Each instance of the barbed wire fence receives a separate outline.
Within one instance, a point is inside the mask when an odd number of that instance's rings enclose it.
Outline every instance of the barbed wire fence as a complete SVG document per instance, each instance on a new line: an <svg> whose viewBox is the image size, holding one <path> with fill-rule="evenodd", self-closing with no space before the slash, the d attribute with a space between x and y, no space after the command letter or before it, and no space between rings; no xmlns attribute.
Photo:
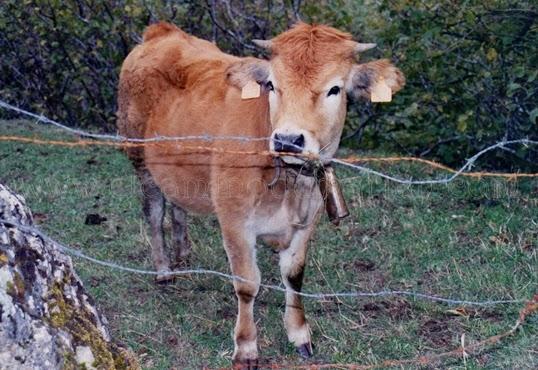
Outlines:
<svg viewBox="0 0 538 370"><path fill-rule="evenodd" d="M255 284L256 282L246 279L240 276L207 269L199 269L177 270L166 272L160 272L124 266L114 262L102 260L89 256L78 250L66 246L54 240L41 231L34 227L24 225L4 219L0 219L0 223L6 225L15 227L24 232L32 234L56 246L65 253L91 262L106 267L126 272L144 275L158 275L175 276L200 274L217 276L232 281L238 281ZM349 298L372 297L399 296L406 296L418 299L440 302L452 305L487 306L506 304L521 303L526 301L522 299L496 300L474 301L455 299L415 292L402 290L386 290L375 292L367 292L355 291L331 293L310 293L300 292L276 285L261 283L260 286L267 289L285 293L290 291L298 295L308 298L324 300L331 298Z"/></svg>
<svg viewBox="0 0 538 370"><path fill-rule="evenodd" d="M538 310L538 294L529 299L503 299L478 301L459 299L403 290L355 291L330 293L318 292L299 292L290 290L295 293L306 298L321 300L332 298L372 298L393 296L404 296L420 300L427 300L449 305L488 306L515 304L524 304L515 323L509 330L466 346L463 339L461 346L451 351L401 360L387 360L371 365L347 364L320 364L298 365L260 364L260 368L282 369L291 366L297 369L323 369L328 368L361 369L372 369L408 365L418 365L422 366L432 364L444 358L469 355L488 345L494 344L511 335L522 325L527 317ZM480 157L491 151L504 148L509 145L537 145L538 141L523 138L516 140L503 140L480 151L468 159L464 165L457 170L433 161L412 157L352 157L331 159L332 163L401 184L414 185L448 184L461 176L478 178L487 177L500 177L512 180L525 177L538 177L538 173L517 173L469 172ZM44 116L27 111L0 100L1 107L35 119L35 123L49 124L79 137L77 141L52 140L18 136L0 135L0 141L12 141L45 145L55 145L71 147L99 145L103 146L124 147L155 145L168 142L202 141L206 142L225 141L249 142L256 141L268 141L270 137L216 136L206 135L184 136L157 136L145 139L129 138L119 135L91 133L83 130L73 128L50 119ZM0 218L0 223L6 226L13 227L49 242L67 254L107 268L115 269L119 271L144 275L210 275L232 281L252 282L239 276L208 269L194 269L159 272L121 265L115 262L98 259L54 240L35 227L21 224ZM399 161L418 162L440 170L448 171L452 174L443 178L421 180L400 178L357 164L357 162L396 162ZM205 146L196 146L180 145L183 150L252 155L284 155L268 151L254 151L226 150ZM277 285L261 283L261 287L283 293L290 292L288 288ZM319 160L314 156L310 156L308 160ZM284 153L289 156L297 153Z"/></svg>
<svg viewBox="0 0 538 370"><path fill-rule="evenodd" d="M526 146L533 145L538 145L538 141L523 138L514 140L504 140L489 146L469 158L463 166L456 170L436 162L414 157L362 157L353 156L345 158L332 158L330 162L365 173L370 174L398 183L408 185L422 185L447 184L462 176L479 178L486 177L499 177L513 179L528 177L538 177L538 173L507 173L485 172L465 172L472 168L480 157L493 150L505 148L509 145L517 144ZM96 140L83 140L71 141L39 139L21 136L0 136L0 141L16 141L43 145L74 146L91 146L140 147L170 142L201 141L209 142L220 141L236 141L240 142L269 141L269 137L222 136L206 135L176 136L163 136L157 135L150 138L129 138L121 135L97 134L73 128L50 119L44 116L22 109L0 100L0 107L36 119L36 123L50 124L69 133L82 137ZM425 164L438 169L450 172L451 176L435 179L422 180L406 179L393 176L356 164L356 162L390 162L402 161L411 161ZM251 151L229 150L205 146L198 146L182 145L181 149L202 152L213 152L227 154L287 156L303 157L312 160L320 160L316 155L289 153L279 153L268 151Z"/></svg>

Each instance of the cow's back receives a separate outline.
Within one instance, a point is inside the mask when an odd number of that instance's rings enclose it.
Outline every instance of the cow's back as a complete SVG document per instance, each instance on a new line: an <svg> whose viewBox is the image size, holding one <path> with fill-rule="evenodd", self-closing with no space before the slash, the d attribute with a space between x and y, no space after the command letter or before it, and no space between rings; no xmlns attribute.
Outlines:
<svg viewBox="0 0 538 370"><path fill-rule="evenodd" d="M174 90L184 89L187 82L185 67L201 59L207 59L214 62L229 58L211 43L189 35L173 25L162 22L148 27L144 34L143 43L135 47L126 58L121 68L118 97L118 128L121 134L129 137L140 138L144 136L147 121L153 110L157 108L157 104L162 97Z"/></svg>

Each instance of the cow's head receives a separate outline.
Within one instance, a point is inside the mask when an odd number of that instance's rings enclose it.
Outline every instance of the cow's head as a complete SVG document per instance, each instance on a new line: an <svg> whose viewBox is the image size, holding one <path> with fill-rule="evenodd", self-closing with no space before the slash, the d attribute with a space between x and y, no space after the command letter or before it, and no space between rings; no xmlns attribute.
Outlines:
<svg viewBox="0 0 538 370"><path fill-rule="evenodd" d="M228 71L228 81L241 89L250 81L256 81L262 86L262 94L268 94L272 132L270 146L273 151L319 154L323 161L331 159L338 147L345 119L347 94L357 97L370 98L371 88L382 79L391 89L393 93L401 89L404 84L404 75L387 60L380 60L362 64L355 63L357 53L373 48L376 44L362 44L352 40L351 35L327 26L300 23L271 40L256 40L256 44L271 51L271 57L269 61L253 58L245 58L231 66ZM286 157L287 162L302 161L294 157Z"/></svg>

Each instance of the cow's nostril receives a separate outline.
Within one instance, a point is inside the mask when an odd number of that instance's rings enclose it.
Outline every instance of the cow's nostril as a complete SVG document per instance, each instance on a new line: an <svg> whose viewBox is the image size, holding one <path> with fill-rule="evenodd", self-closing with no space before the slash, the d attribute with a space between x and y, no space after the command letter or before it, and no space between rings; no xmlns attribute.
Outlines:
<svg viewBox="0 0 538 370"><path fill-rule="evenodd" d="M285 151L283 150L284 142L282 138L282 135L276 134L275 133L273 140L274 146L274 150L278 152Z"/></svg>
<svg viewBox="0 0 538 370"><path fill-rule="evenodd" d="M301 153L304 147L305 141L304 135L291 135L275 134L273 140L274 150L278 152L286 152Z"/></svg>
<svg viewBox="0 0 538 370"><path fill-rule="evenodd" d="M293 143L296 147L301 149L301 151L304 147L304 135L301 134L294 139Z"/></svg>

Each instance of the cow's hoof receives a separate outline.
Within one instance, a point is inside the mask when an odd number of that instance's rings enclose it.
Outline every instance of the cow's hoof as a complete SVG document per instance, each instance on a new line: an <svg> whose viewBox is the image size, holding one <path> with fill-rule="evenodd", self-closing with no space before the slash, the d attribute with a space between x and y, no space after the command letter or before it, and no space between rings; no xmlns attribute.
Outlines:
<svg viewBox="0 0 538 370"><path fill-rule="evenodd" d="M155 284L160 285L169 285L175 282L175 276L170 274L164 274L160 275L160 274L155 276Z"/></svg>
<svg viewBox="0 0 538 370"><path fill-rule="evenodd" d="M237 360L233 361L233 369L248 370L255 370L259 369L258 364L258 359L246 359L244 360Z"/></svg>
<svg viewBox="0 0 538 370"><path fill-rule="evenodd" d="M297 354L298 353L302 358L307 359L313 356L313 350L311 342L309 342L296 347Z"/></svg>

